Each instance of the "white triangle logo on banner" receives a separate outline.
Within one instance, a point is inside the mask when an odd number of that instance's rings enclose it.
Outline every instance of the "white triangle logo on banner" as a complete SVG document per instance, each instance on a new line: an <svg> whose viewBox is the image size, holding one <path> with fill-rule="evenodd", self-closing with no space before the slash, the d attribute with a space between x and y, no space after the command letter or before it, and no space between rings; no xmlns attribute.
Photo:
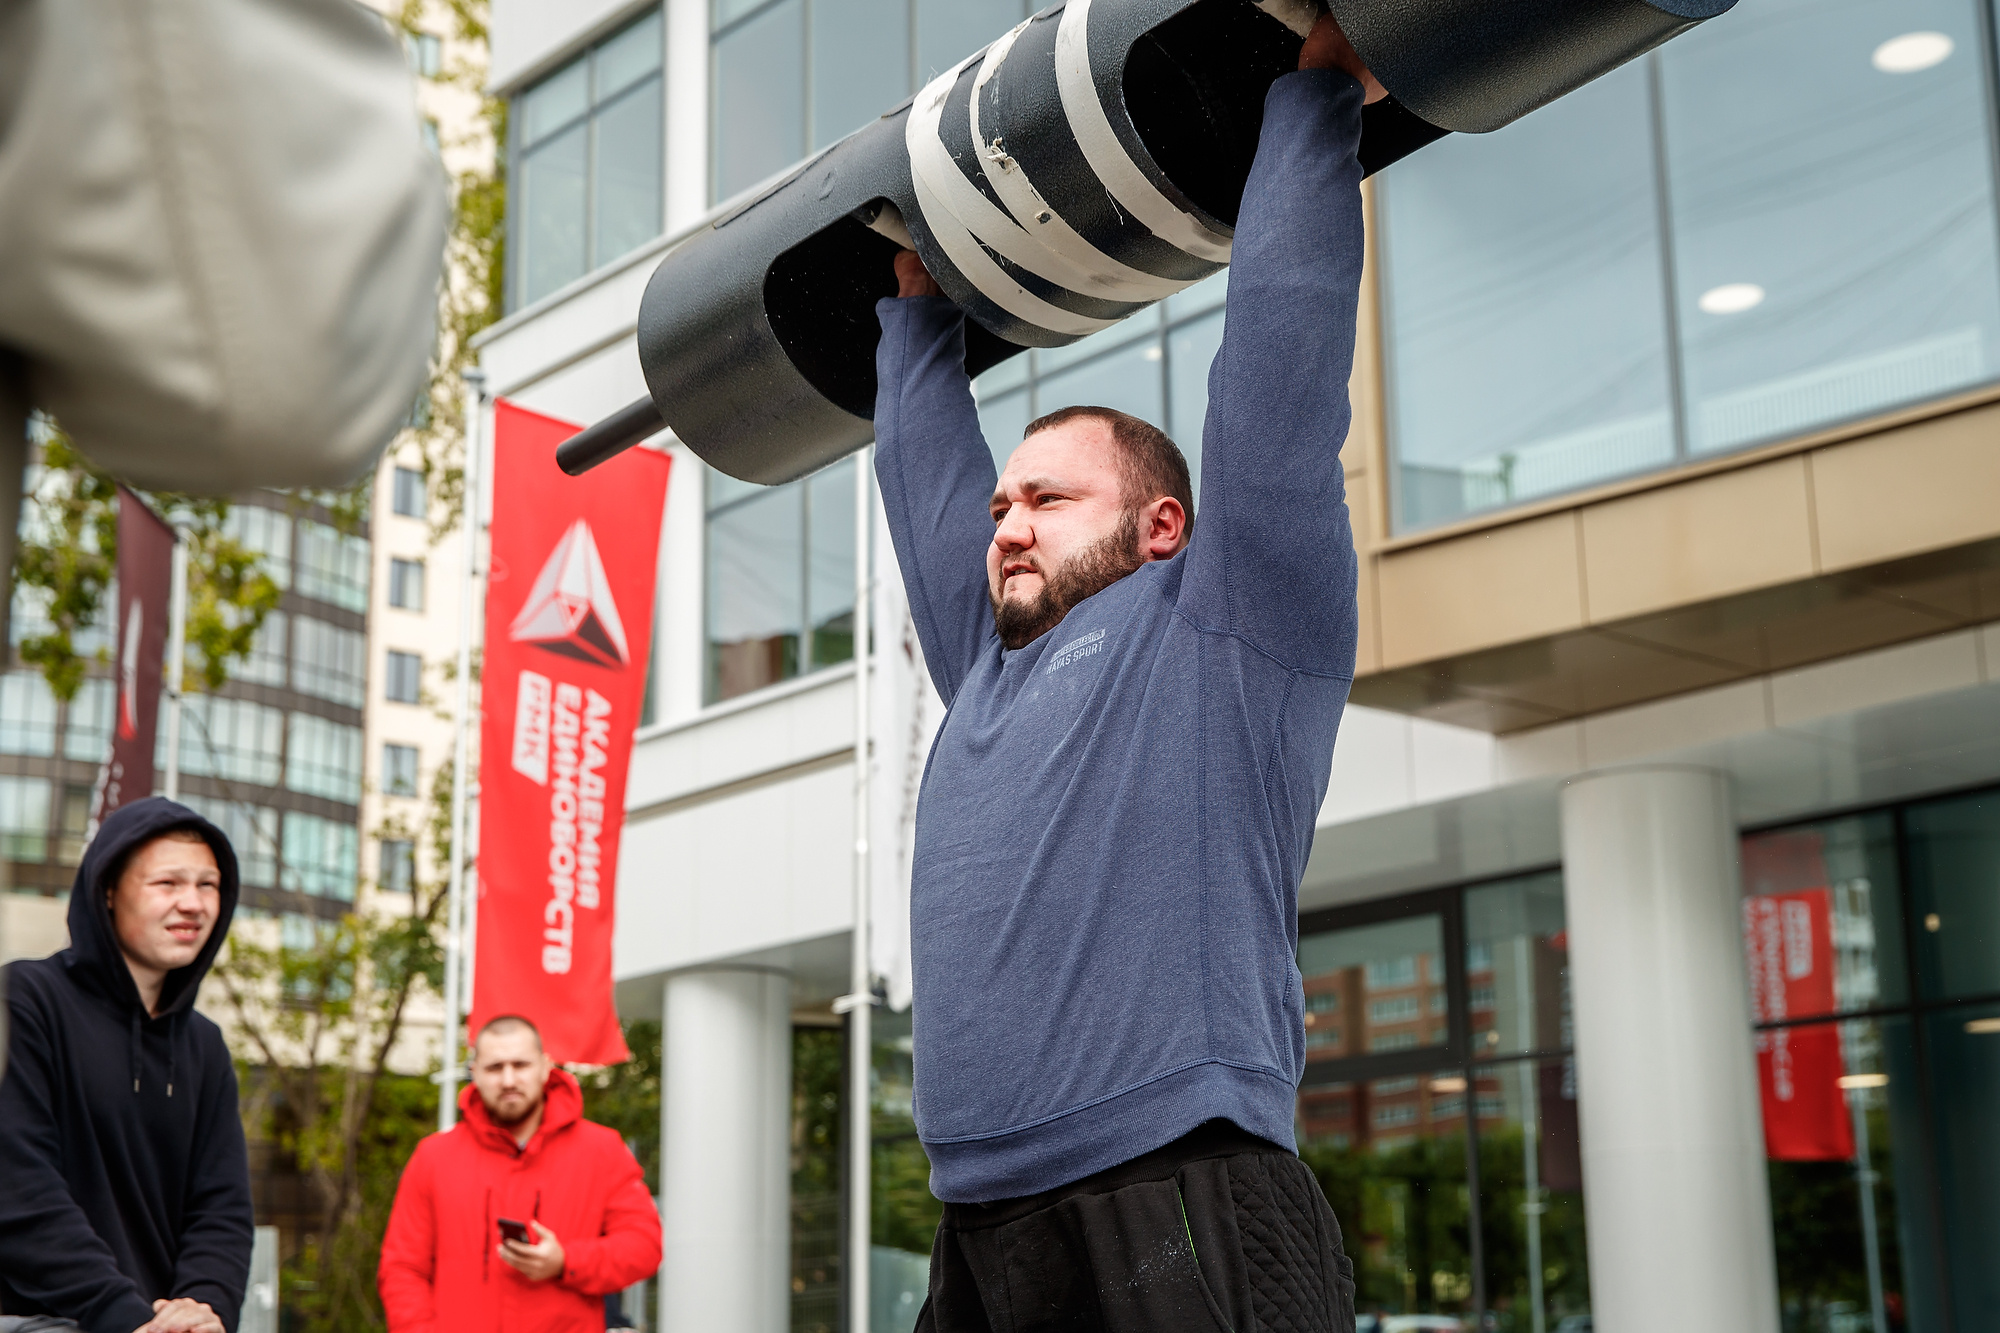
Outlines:
<svg viewBox="0 0 2000 1333"><path fill-rule="evenodd" d="M601 666L622 667L630 661L624 629L588 522L579 519L565 532L539 574L528 599L510 628L510 640L534 645Z"/></svg>

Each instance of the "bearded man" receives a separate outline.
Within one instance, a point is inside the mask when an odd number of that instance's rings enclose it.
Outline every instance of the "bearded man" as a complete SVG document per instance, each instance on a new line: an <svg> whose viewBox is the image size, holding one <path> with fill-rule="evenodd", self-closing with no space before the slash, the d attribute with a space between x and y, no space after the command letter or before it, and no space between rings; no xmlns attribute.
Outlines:
<svg viewBox="0 0 2000 1333"><path fill-rule="evenodd" d="M1362 105L1383 93L1329 17L1320 19L1294 72L1274 82L1235 232L1226 334L1211 373L1200 534L1194 538L1188 468L1172 442L1145 422L1101 408L1072 408L1034 421L997 480L965 376L962 316L910 253L897 257L900 297L879 303L878 472L890 527L931 675L948 709L921 789L913 877L915 1116L943 1210L920 1332L1352 1330L1352 1280L1335 1219L1295 1148L1292 1118L1305 1054L1295 901L1354 665L1356 567L1341 470L1364 244L1357 153Z"/></svg>

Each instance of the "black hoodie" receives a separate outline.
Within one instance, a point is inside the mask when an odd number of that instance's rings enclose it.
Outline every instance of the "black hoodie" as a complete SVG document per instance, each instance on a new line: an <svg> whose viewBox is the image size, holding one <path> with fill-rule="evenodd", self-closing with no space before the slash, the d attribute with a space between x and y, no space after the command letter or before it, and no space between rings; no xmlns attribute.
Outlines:
<svg viewBox="0 0 2000 1333"><path fill-rule="evenodd" d="M72 947L47 959L11 963L6 972L12 1050L0 1091L0 1313L65 1315L93 1333L131 1333L151 1320L153 1299L187 1297L209 1304L233 1331L246 1287L254 1231L247 1159L232 1062L217 1025L192 1009L196 994L223 941L239 896L238 862L223 832L185 807L158 797L121 807L106 820L83 858L72 888L68 919ZM166 975L157 1018L147 1014L116 940L106 895L133 849L172 829L192 829L210 843L221 873L221 911L196 961Z"/></svg>

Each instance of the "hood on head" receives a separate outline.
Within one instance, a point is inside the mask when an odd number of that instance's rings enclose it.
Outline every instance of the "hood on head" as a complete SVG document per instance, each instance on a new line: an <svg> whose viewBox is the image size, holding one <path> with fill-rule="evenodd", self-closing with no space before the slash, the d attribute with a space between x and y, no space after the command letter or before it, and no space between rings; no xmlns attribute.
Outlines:
<svg viewBox="0 0 2000 1333"><path fill-rule="evenodd" d="M189 808L161 797L150 797L120 807L105 820L85 852L72 886L68 915L71 944L66 956L69 966L103 994L137 1007L141 1004L138 989L120 950L106 897L133 851L169 831L186 830L198 833L213 851L220 873L220 904L215 924L198 957L190 964L167 973L160 997L159 1016L191 1007L200 983L220 950L239 898L239 871L232 845L220 829Z"/></svg>

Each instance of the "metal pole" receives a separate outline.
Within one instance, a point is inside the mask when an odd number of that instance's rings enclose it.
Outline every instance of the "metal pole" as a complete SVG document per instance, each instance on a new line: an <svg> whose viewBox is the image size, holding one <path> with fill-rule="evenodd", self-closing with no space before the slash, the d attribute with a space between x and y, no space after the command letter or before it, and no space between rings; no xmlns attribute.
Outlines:
<svg viewBox="0 0 2000 1333"><path fill-rule="evenodd" d="M461 373L465 384L464 476L459 624L456 656L452 809L452 840L448 885L448 918L445 954L444 1005L438 1122L441 1131L452 1129L456 1122L463 1020L461 982L465 967L463 940L466 909L465 874L469 786L468 734L471 726L470 663L480 511L479 478L487 377L474 367Z"/></svg>
<svg viewBox="0 0 2000 1333"><path fill-rule="evenodd" d="M166 694L168 705L165 768L163 790L168 800L178 800L180 780L180 755L184 690L185 628L187 605L187 540L184 532L177 526L171 558L169 632L166 667Z"/></svg>
<svg viewBox="0 0 2000 1333"><path fill-rule="evenodd" d="M871 792L870 653L872 594L869 553L872 534L871 447L856 455L855 520L855 576L853 624L855 675L855 764L853 920L850 993L835 1003L847 1013L849 1041L848 1223L845 1274L848 1303L847 1333L869 1333L870 1313L872 1121L872 1033L873 981L870 954L870 846Z"/></svg>

